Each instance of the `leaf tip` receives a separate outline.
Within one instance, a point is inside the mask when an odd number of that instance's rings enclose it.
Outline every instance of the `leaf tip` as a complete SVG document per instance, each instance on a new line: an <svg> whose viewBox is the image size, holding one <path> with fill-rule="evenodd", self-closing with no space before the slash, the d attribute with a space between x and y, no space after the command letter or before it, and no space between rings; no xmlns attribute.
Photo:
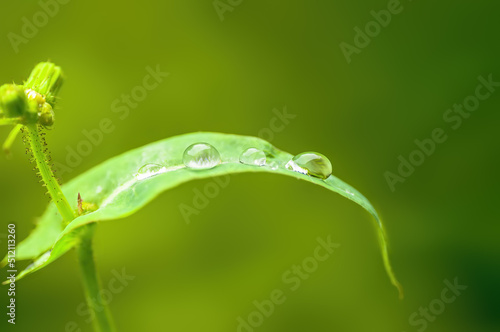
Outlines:
<svg viewBox="0 0 500 332"><path fill-rule="evenodd" d="M398 290L399 295L399 299L402 300L404 299L404 291L402 286L399 282L395 281L397 282L393 284L395 285Z"/></svg>
<svg viewBox="0 0 500 332"><path fill-rule="evenodd" d="M388 250L387 239L384 228L380 228L378 233L379 237L380 248L382 252L384 266L387 274L392 284L397 288L399 294L399 298L401 301L404 297L403 287L397 279L393 270L390 262Z"/></svg>

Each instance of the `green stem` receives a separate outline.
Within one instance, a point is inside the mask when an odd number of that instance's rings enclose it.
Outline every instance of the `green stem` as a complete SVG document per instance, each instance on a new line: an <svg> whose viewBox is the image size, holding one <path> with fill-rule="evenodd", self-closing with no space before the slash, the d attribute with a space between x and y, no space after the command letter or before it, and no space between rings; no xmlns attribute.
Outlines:
<svg viewBox="0 0 500 332"><path fill-rule="evenodd" d="M22 119L18 117L19 118L0 118L0 125L15 125L19 123Z"/></svg>
<svg viewBox="0 0 500 332"><path fill-rule="evenodd" d="M2 147L4 152L7 156L10 156L10 150L15 140L15 139L22 128L22 126L21 124L17 124L11 131L8 135L8 136L4 143Z"/></svg>
<svg viewBox="0 0 500 332"><path fill-rule="evenodd" d="M103 332L116 332L107 304L103 302L100 290L100 285L93 256L92 241L95 225L89 225L82 229L79 238L79 242L76 249L81 270L87 303L94 316L94 326L96 331ZM30 147L40 174L51 198L56 206L66 225L75 219L77 215L68 202L53 174L46 152L45 143L40 136L36 121L25 121L25 127L28 137ZM56 96L63 80L61 68L49 62L44 62L36 66L23 88L33 90L45 97L46 101L53 107L56 100ZM7 85L4 89L5 98L0 98L0 105L13 113L32 115L38 113L26 112L29 106L23 91L18 91ZM4 146L10 147L20 126L16 126L9 136ZM20 119L6 119L0 118L0 125L7 124L18 124ZM11 89L18 93L13 95Z"/></svg>
<svg viewBox="0 0 500 332"><path fill-rule="evenodd" d="M83 279L83 281L87 303L94 317L94 327L95 331L104 332L115 332L116 330L108 307L106 303L104 303L100 292L100 282L97 273L95 263L93 258L92 243L92 238L94 225L91 225L82 236L80 242L76 248Z"/></svg>
<svg viewBox="0 0 500 332"><path fill-rule="evenodd" d="M51 168L48 164L48 162L44 147L36 124L30 124L25 126L29 139L29 143L37 166L44 183L52 200L55 204L64 221L68 223L77 217L76 216L74 211L69 204L52 172Z"/></svg>

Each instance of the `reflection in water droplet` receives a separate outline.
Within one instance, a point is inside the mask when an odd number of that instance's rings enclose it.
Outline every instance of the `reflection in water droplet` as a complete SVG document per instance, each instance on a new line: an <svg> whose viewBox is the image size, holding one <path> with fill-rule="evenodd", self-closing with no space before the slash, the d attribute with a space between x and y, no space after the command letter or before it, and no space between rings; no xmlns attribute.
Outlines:
<svg viewBox="0 0 500 332"><path fill-rule="evenodd" d="M279 167L279 165L277 161L272 161L269 163L269 167L270 166L272 170L277 170Z"/></svg>
<svg viewBox="0 0 500 332"><path fill-rule="evenodd" d="M161 165L152 163L150 163L142 166L138 171L136 175L140 180L148 178L162 173L165 171L165 167Z"/></svg>
<svg viewBox="0 0 500 332"><path fill-rule="evenodd" d="M183 163L188 167L194 169L206 169L215 167L221 163L221 158L219 153L216 148L209 144L205 143L198 143L190 145L184 152L183 157Z"/></svg>
<svg viewBox="0 0 500 332"><path fill-rule="evenodd" d="M157 164L152 163L144 165L138 170L139 175L140 174L155 173L156 173L161 170L164 166Z"/></svg>
<svg viewBox="0 0 500 332"><path fill-rule="evenodd" d="M261 150L254 148L249 148L241 154L240 159L240 163L250 165L264 166L266 163L266 154Z"/></svg>
<svg viewBox="0 0 500 332"><path fill-rule="evenodd" d="M287 168L298 172L323 179L328 178L332 173L332 167L331 163L327 157L319 153L313 152L306 152L296 155L286 166Z"/></svg>

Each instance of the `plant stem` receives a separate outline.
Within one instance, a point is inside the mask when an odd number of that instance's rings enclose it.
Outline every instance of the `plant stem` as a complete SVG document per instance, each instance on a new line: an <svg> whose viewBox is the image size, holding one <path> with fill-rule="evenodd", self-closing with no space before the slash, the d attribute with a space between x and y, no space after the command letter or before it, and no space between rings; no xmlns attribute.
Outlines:
<svg viewBox="0 0 500 332"><path fill-rule="evenodd" d="M38 129L36 124L30 124L25 126L29 139L29 143L37 166L43 181L52 200L55 204L64 221L68 223L75 219L76 217L75 213L69 204L52 172L51 168L48 164L47 157L45 153L45 149L42 143Z"/></svg>
<svg viewBox="0 0 500 332"><path fill-rule="evenodd" d="M92 239L95 225L90 225L84 228L80 235L80 241L76 248L77 253L82 275L86 298L89 308L93 314L95 331L102 332L116 332L107 304L103 302L100 291L100 283L98 279L96 268L93 257L92 244ZM37 166L43 181L53 201L56 205L66 225L77 217L76 213L69 204L53 174L49 165L43 142L41 138L36 124L25 125L29 139L29 143Z"/></svg>
<svg viewBox="0 0 500 332"><path fill-rule="evenodd" d="M22 125L21 124L17 124L11 131L8 135L7 139L5 141L2 147L4 152L7 156L10 156L10 149L22 127Z"/></svg>
<svg viewBox="0 0 500 332"><path fill-rule="evenodd" d="M95 223L82 228L79 235L79 242L76 247L77 254L82 275L86 298L89 308L93 314L95 330L99 332L116 332L107 304L103 302L100 290L100 285L93 256L92 245L92 238L94 233ZM33 122L27 121L25 127L31 150L43 182L46 187L51 198L63 219L65 226L77 217L76 212L72 209L61 189L50 167L45 143L40 134L36 123L39 119ZM23 88L32 90L42 95L50 106L54 107L57 93L63 81L61 68L49 62L43 62L36 66ZM8 106L7 109L15 113L21 109L21 114L36 115L36 112L26 112L28 106L24 92L21 91L23 98L18 95L9 94L1 101ZM7 139L4 148L9 148L21 126L17 125ZM16 118L6 119L0 117L0 125L13 124L18 124L20 119ZM79 214L82 213L80 196L78 194ZM3 89L8 92L13 88L8 86Z"/></svg>
<svg viewBox="0 0 500 332"><path fill-rule="evenodd" d="M21 120L21 118L17 117L19 118L0 118L0 125L17 125Z"/></svg>
<svg viewBox="0 0 500 332"><path fill-rule="evenodd" d="M95 331L104 332L115 332L116 330L108 307L106 303L104 303L100 292L100 282L98 278L95 263L93 257L92 244L92 240L94 225L89 225L87 230L85 230L76 249L82 274L86 298L89 308L93 314L94 320L94 327Z"/></svg>

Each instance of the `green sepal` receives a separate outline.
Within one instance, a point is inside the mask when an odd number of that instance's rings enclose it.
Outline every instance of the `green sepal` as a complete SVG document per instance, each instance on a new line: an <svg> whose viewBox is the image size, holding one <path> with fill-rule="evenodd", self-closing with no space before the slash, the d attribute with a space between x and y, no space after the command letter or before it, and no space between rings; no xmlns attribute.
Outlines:
<svg viewBox="0 0 500 332"><path fill-rule="evenodd" d="M47 102L54 106L56 99L57 94L62 85L63 81L63 76L62 69L52 63L48 62L43 62L36 65L26 82L24 84L24 88L33 90L37 92L45 97Z"/></svg>

